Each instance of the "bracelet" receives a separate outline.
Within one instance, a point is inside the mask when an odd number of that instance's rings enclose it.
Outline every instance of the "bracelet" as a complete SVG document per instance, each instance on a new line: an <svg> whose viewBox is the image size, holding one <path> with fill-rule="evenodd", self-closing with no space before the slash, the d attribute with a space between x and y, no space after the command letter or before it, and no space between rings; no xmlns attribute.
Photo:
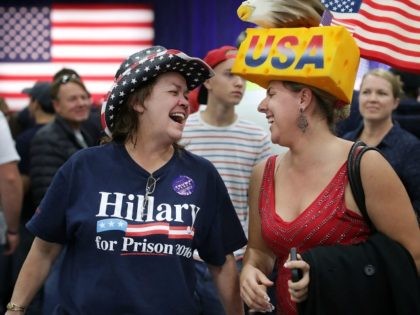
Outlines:
<svg viewBox="0 0 420 315"><path fill-rule="evenodd" d="M25 307L20 306L12 302L9 302L6 307L6 310L15 311L23 312L25 311Z"/></svg>
<svg viewBox="0 0 420 315"><path fill-rule="evenodd" d="M18 235L19 233L19 231L14 231L7 229L6 233L10 235Z"/></svg>

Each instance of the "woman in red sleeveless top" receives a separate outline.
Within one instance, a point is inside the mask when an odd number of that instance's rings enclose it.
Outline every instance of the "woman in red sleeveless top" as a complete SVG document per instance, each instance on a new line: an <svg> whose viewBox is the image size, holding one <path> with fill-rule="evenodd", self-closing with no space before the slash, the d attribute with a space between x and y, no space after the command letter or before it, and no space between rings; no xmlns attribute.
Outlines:
<svg viewBox="0 0 420 315"><path fill-rule="evenodd" d="M370 232L356 204L348 184L346 163L348 154L353 143L336 137L332 128L343 107L336 102L337 98L322 90L302 84L285 81L271 81L268 85L266 98L260 104L258 110L266 115L270 128L272 142L288 148L284 154L270 157L255 167L251 179L249 198L250 213L249 240L241 276L241 296L250 308L259 311L270 311L275 307L270 303L266 290L274 283L267 277L277 263L278 270L276 285L277 313L282 315L297 314L296 302L302 302L307 298L310 266L303 260L289 261L289 252L291 247L296 247L300 254L318 245L356 244L366 240ZM404 246L413 256L417 269L420 270L420 232L412 206L403 185L396 174L380 153L372 150L365 154L361 163L362 180L366 196L366 204L373 223L380 231ZM291 268L299 268L304 276L297 282L291 282Z"/></svg>

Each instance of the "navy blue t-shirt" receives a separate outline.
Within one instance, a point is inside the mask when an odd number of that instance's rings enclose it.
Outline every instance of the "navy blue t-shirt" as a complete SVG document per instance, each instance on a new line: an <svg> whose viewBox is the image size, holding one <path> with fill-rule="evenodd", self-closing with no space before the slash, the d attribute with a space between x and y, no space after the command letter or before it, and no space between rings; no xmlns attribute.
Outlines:
<svg viewBox="0 0 420 315"><path fill-rule="evenodd" d="M195 276L193 270L193 250L198 249L201 257L210 264L223 265L226 255L246 245L246 239L229 197L227 190L218 172L210 162L189 152L175 153L171 160L152 175L158 180L143 212L144 197L147 181L150 174L133 161L123 146L112 143L104 146L82 150L71 157L57 173L39 208L27 226L35 235L47 241L65 244L67 248L60 274L60 302L63 309L70 314L125 314L162 315L173 314L188 315L197 313L194 301Z"/></svg>

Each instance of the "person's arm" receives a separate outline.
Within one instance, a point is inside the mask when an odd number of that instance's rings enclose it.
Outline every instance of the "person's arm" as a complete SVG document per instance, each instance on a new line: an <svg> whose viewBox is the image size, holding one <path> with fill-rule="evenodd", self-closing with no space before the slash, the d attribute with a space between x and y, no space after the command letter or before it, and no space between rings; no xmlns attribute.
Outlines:
<svg viewBox="0 0 420 315"><path fill-rule="evenodd" d="M60 252L62 247L62 245L45 241L37 237L35 237L34 241L17 279L11 299L11 303L12 303L20 307L26 308L30 303L35 295L43 284L48 275L53 263ZM23 314L24 312L9 311L4 315L12 315Z"/></svg>
<svg viewBox="0 0 420 315"><path fill-rule="evenodd" d="M271 311L273 307L270 302L267 293L267 287L272 286L273 282L266 276L272 272L275 261L275 256L267 246L262 238L261 231L261 221L258 210L258 204L259 194L265 163L265 161L255 166L251 176L249 190L249 235L247 248L244 257L243 266L240 277L241 296L246 304L252 309L259 311Z"/></svg>
<svg viewBox="0 0 420 315"><path fill-rule="evenodd" d="M244 314L244 309L242 300L239 293L239 278L235 258L233 254L226 255L226 262L221 266L216 266L208 264L209 271L211 272L213 280L219 293L224 308L227 315L235 315Z"/></svg>
<svg viewBox="0 0 420 315"><path fill-rule="evenodd" d="M22 174L21 173L22 186L23 190L23 194L29 193L28 192L30 188L30 177L28 175Z"/></svg>
<svg viewBox="0 0 420 315"><path fill-rule="evenodd" d="M416 144L418 145L413 146L409 152L407 152L402 163L402 170L398 174L402 180L405 187L412 203L413 207L416 212L417 218L420 224L420 163L419 165L420 157L420 143Z"/></svg>
<svg viewBox="0 0 420 315"><path fill-rule="evenodd" d="M1 200L0 203L2 207L6 221L7 229L6 235L8 247L3 254L8 255L13 253L18 245L19 241L19 223L23 197L23 193L21 177L18 170L17 162L10 162L0 165L0 196Z"/></svg>
<svg viewBox="0 0 420 315"><path fill-rule="evenodd" d="M420 231L412 204L406 191L400 179L391 166L380 153L372 150L365 153L361 161L361 176L366 198L366 205L370 219L378 230L405 247L411 254L416 264L418 273L420 274Z"/></svg>

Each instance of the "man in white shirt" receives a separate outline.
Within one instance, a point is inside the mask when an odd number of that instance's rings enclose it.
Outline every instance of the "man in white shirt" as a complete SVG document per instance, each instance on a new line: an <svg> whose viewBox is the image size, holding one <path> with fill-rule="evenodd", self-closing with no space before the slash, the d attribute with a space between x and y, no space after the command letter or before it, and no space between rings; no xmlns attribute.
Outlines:
<svg viewBox="0 0 420 315"><path fill-rule="evenodd" d="M1 232L3 236L5 232L5 239L7 246L4 252L5 255L9 255L13 253L17 246L19 241L19 221L22 202L22 183L17 164L20 158L15 148L15 145L6 119L3 113L0 112L0 188L0 204L4 217L6 228L7 229Z"/></svg>
<svg viewBox="0 0 420 315"><path fill-rule="evenodd" d="M7 120L3 113L0 110L0 203L0 293L0 313L4 310L9 297L8 278L9 275L7 271L8 258L16 249L19 243L19 225L23 196L23 186L17 164L20 158L16 150Z"/></svg>

